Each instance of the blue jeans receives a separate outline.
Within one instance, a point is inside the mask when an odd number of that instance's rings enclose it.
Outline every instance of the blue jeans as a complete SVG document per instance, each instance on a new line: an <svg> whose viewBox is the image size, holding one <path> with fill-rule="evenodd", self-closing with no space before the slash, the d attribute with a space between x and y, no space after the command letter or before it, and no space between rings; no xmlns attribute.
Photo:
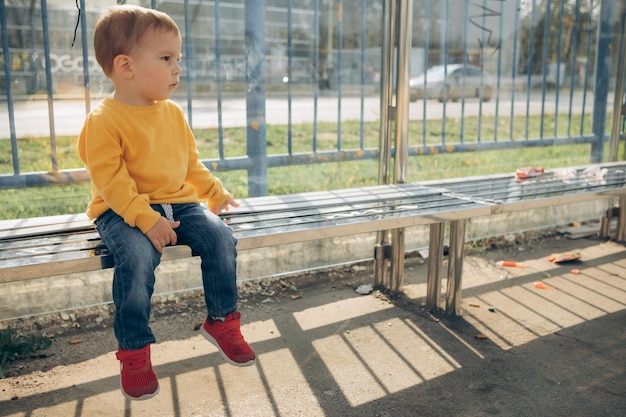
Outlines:
<svg viewBox="0 0 626 417"><path fill-rule="evenodd" d="M95 224L104 243L114 257L113 296L115 307L114 331L120 348L128 350L144 348L147 344L156 342L149 325L151 302L155 281L155 269L160 262L161 256L144 233L137 228L129 226L113 210L109 210L96 219ZM203 288L208 315L213 318L224 317L237 310L238 295L236 281L236 239L231 229L219 217L200 205L194 204L172 204L175 220L180 220L180 226L175 230L178 244L188 245L194 254L200 256ZM152 205L153 209L164 215L161 205Z"/></svg>

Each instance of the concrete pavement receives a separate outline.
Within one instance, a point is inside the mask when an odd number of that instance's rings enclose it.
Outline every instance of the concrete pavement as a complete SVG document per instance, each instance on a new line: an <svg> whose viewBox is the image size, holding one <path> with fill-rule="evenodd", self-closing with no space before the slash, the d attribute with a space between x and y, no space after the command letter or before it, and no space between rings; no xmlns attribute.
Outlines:
<svg viewBox="0 0 626 417"><path fill-rule="evenodd" d="M453 319L431 314L421 307L426 291L426 263L415 257L407 260L405 295L394 301L379 293L359 295L353 289L360 284L371 282L371 266L356 275L350 271L328 272L294 282L297 297L268 293L245 298L242 306L244 333L258 354L257 365L240 369L225 363L213 347L191 328L202 316L183 307L175 314L155 316L153 327L159 342L153 346L153 362L162 387L159 396L144 402L126 401L119 391L118 364L114 357L115 344L110 327L82 331L55 339L56 355L67 355L67 365L47 369L44 358L36 361L40 369L0 381L0 417L77 416L395 416L626 416L626 248L622 245L590 239L571 240L548 237L532 244L476 253L465 258L462 318ZM545 259L549 253L580 249L583 261L577 265L553 264ZM503 258L526 263L527 268L503 268L494 264ZM89 349L84 359L72 359L74 345ZM82 340L80 346L68 343L77 333ZM541 282L554 289L537 289L534 283Z"/></svg>

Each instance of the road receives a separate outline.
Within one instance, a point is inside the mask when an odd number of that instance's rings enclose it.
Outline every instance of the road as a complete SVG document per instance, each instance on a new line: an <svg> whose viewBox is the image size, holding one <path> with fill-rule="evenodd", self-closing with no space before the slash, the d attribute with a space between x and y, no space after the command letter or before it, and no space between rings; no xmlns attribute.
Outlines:
<svg viewBox="0 0 626 417"><path fill-rule="evenodd" d="M424 102L420 100L410 104L409 115L410 120L433 119L443 119L445 110L445 118L456 118L474 116L481 114L485 116L495 115L497 108L499 116L509 116L513 107L513 115L524 116L528 114L539 115L543 112L553 115L557 107L557 101L553 92L542 100L541 94L533 93L526 105L526 93L518 93L513 101L509 96L503 96L498 100L494 97L490 102L482 103L475 99L454 103L450 102L445 105L435 100ZM79 135L87 110L84 100L55 100L52 107L53 123L50 122L48 102L44 100L16 101L14 107L15 132L17 137L38 136L50 136L51 131L55 131L57 135ZM317 122L337 122L341 110L341 120L360 120L362 111L364 121L375 121L379 119L380 103L378 96L366 96L361 106L361 97L342 97L340 108L337 96L323 95L317 99ZM205 128L218 127L218 112L217 99L194 99L191 122L194 128ZM240 127L246 125L246 98L229 98L222 99L222 127ZM558 98L558 114L567 115L570 111L574 114L581 114L584 105L586 114L591 114L593 107L593 93L589 92L585 97L581 92L577 92L570 101L569 93L561 93ZM289 118L289 104L286 97L268 97L266 101L266 124L271 125L287 125ZM295 124L312 123L315 112L315 101L313 97L297 96L291 100L291 122ZM0 138L10 138L10 126L6 101L0 114ZM186 101L178 101L187 114ZM91 109L97 105L99 99L91 101Z"/></svg>

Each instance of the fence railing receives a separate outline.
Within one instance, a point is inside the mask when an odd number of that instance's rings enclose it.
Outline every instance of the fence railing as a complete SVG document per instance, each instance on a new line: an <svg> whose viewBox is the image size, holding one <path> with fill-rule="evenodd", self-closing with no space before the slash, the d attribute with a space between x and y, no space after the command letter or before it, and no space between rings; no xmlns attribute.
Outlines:
<svg viewBox="0 0 626 417"><path fill-rule="evenodd" d="M127 2L160 9L173 16L183 31L184 81L173 99L181 104L193 129L216 128L217 156L203 161L214 171L247 170L249 196L267 193L267 169L272 167L379 158L378 135L367 134L380 128L381 56L384 50L382 33L384 0L313 0L302 2L265 0L223 1L155 0ZM411 84L409 118L415 129L409 130L409 155L583 143L590 144L593 162L603 160L607 121L614 101L615 70L618 61L619 29L624 26L624 5L614 0L414 0L413 7L410 66ZM114 1L42 1L0 0L0 16L3 71L0 75L0 97L7 110L0 113L0 141L10 142L10 157L4 156L0 165L0 189L82 182L90 180L82 168L59 165L57 135L78 135L84 118L96 101L110 93L111 86L95 63L91 42L93 26L98 13ZM20 162L23 139L35 136L50 137L49 165L45 172L23 172ZM235 126L247 129L247 154L233 156L223 129ZM270 139L285 145L267 154L267 126L284 126L284 136ZM295 125L308 125L306 137L293 135ZM532 133L529 125L536 116L540 121L539 135ZM348 122L355 141L348 144L344 127ZM461 120L452 130L449 120Z"/></svg>

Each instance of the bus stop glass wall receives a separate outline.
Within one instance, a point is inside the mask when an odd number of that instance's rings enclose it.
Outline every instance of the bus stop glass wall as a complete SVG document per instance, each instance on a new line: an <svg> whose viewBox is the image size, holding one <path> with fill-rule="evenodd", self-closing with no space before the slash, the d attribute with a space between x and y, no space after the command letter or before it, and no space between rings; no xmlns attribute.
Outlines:
<svg viewBox="0 0 626 417"><path fill-rule="evenodd" d="M534 146L536 141L548 144L588 143L595 141L591 117L594 112L594 89L600 7L600 1L570 0L539 1L497 0L470 1L444 0L439 1L417 0L414 5L411 63L411 116L410 145L415 146L430 146L442 152ZM613 39L618 40L619 12L625 5L616 3L615 21L608 23L614 27ZM501 159L501 165L492 167L496 172L512 169ZM608 57L612 70L617 66L617 53ZM609 94L608 100L603 104L609 108L613 97ZM614 75L609 86L614 86ZM564 166L569 161L559 161Z"/></svg>

